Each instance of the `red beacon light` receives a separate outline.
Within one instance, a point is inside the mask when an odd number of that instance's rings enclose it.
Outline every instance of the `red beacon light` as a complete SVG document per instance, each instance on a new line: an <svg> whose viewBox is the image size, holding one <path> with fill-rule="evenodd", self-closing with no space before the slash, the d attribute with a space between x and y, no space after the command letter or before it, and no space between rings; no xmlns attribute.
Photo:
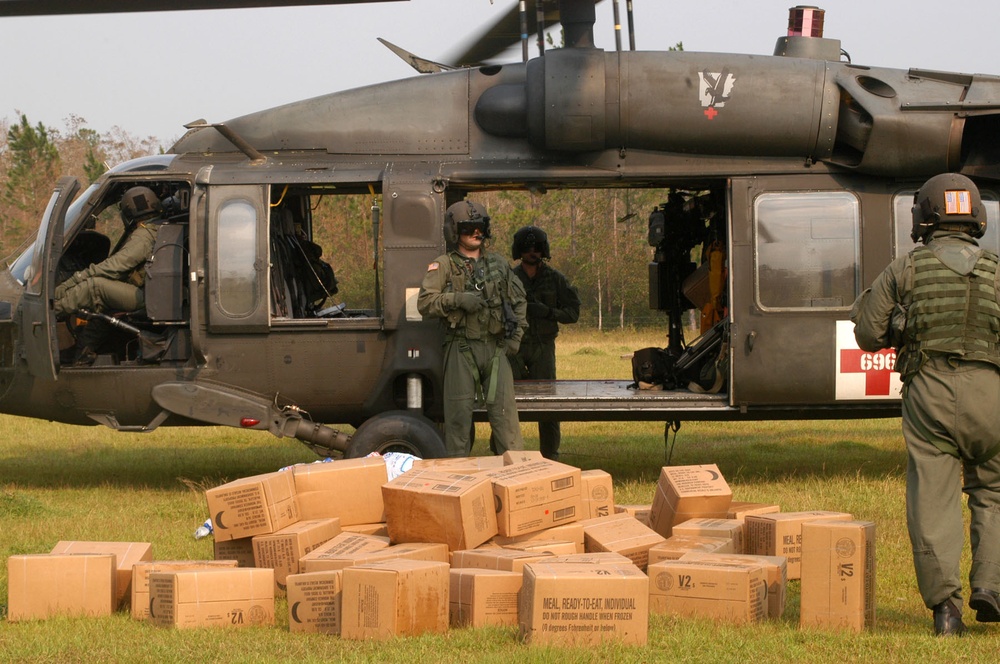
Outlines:
<svg viewBox="0 0 1000 664"><path fill-rule="evenodd" d="M797 6L789 9L788 36L823 37L823 27L825 14L825 10L819 8L814 6Z"/></svg>

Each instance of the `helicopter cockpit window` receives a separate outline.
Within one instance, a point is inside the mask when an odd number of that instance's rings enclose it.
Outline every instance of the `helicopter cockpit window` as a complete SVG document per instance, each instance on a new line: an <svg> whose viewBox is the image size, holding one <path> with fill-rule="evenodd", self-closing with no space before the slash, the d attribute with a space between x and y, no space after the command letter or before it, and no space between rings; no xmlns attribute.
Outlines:
<svg viewBox="0 0 1000 664"><path fill-rule="evenodd" d="M912 230L912 209L915 190L901 191L893 197L893 217L894 235L893 258L906 254L917 245L909 238ZM986 211L987 219L986 231L983 237L977 240L979 246L1000 254L1000 200L994 192L981 190L980 194Z"/></svg>
<svg viewBox="0 0 1000 664"><path fill-rule="evenodd" d="M859 201L851 192L784 192L763 194L756 199L754 221L756 298L761 309L836 309L850 307L860 291Z"/></svg>

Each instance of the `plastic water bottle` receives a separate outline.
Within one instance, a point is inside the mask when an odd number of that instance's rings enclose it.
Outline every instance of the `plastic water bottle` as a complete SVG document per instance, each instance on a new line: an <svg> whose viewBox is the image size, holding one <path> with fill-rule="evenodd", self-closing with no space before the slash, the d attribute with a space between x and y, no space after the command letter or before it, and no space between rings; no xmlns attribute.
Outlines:
<svg viewBox="0 0 1000 664"><path fill-rule="evenodd" d="M213 528L211 519L207 519L204 523L195 530L194 534L194 538L197 540L201 539L213 533Z"/></svg>

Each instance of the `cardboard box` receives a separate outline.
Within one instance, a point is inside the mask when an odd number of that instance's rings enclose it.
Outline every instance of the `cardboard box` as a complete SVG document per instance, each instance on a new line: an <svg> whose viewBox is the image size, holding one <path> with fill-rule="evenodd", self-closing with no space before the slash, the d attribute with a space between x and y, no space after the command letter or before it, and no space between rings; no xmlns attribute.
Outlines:
<svg viewBox="0 0 1000 664"><path fill-rule="evenodd" d="M152 545L146 542L107 542L85 541L59 541L49 553L56 554L112 554L116 556L117 571L116 592L116 608L122 607L131 596L132 568L136 562L153 560Z"/></svg>
<svg viewBox="0 0 1000 664"><path fill-rule="evenodd" d="M497 516L494 506L493 491L489 478L483 474L471 475L430 470L410 470L382 487L390 538L393 543L419 542L446 543L450 550L473 548L497 535Z"/></svg>
<svg viewBox="0 0 1000 664"><path fill-rule="evenodd" d="M321 633L340 636L341 632L343 571L323 571L318 572L294 574L287 577L287 600L289 615L289 631L303 633Z"/></svg>
<svg viewBox="0 0 1000 664"><path fill-rule="evenodd" d="M875 626L875 524L867 521L818 522L812 521L802 524L802 573L800 623L802 627L814 627L844 629L859 632Z"/></svg>
<svg viewBox="0 0 1000 664"><path fill-rule="evenodd" d="M739 520L724 518L720 519L702 518L694 518L676 525L672 529L673 534L677 535L711 537L728 539L732 540L732 553L745 553L744 536L744 524Z"/></svg>
<svg viewBox="0 0 1000 664"><path fill-rule="evenodd" d="M323 463L301 464L292 467L295 490L299 500L300 520L338 517L342 526L357 524L384 522L385 518L381 488L388 480L386 465L383 457L366 457L355 459L346 459Z"/></svg>
<svg viewBox="0 0 1000 664"><path fill-rule="evenodd" d="M272 569L236 569L186 570L150 573L149 577L150 599L150 620L158 626L184 628L213 626L224 627L241 627L274 624L274 574Z"/></svg>
<svg viewBox="0 0 1000 664"><path fill-rule="evenodd" d="M254 536L252 540L254 553L255 566L259 568L272 568L275 572L276 593L281 594L285 593L285 579L291 574L299 573L299 559L340 534L339 518L326 518L298 522L271 534Z"/></svg>
<svg viewBox="0 0 1000 664"><path fill-rule="evenodd" d="M214 539L220 541L250 537L257 535L273 533L298 521L299 515L292 469L242 478L206 491L208 510L212 520Z"/></svg>
<svg viewBox="0 0 1000 664"><path fill-rule="evenodd" d="M338 556L326 556L322 558L311 559L307 557L301 560L301 572L311 572L344 569L348 567L398 559L415 560L449 563L449 552L446 544L440 543L406 543L372 550L349 553L344 553Z"/></svg>
<svg viewBox="0 0 1000 664"><path fill-rule="evenodd" d="M782 510L778 504L761 503L738 501L732 501L726 518L744 521L747 515L778 513Z"/></svg>
<svg viewBox="0 0 1000 664"><path fill-rule="evenodd" d="M246 537L233 540L214 540L214 556L215 560L235 560L238 567L245 568L254 568L255 564L252 537Z"/></svg>
<svg viewBox="0 0 1000 664"><path fill-rule="evenodd" d="M668 560L677 560L682 558L685 554L693 552L716 553L734 553L732 540L728 538L693 536L675 534L649 549L648 565Z"/></svg>
<svg viewBox="0 0 1000 664"><path fill-rule="evenodd" d="M336 561L355 554L374 551L387 548L391 545L388 538L351 533L342 533L323 543L299 559L299 569L300 573L336 569L342 569L343 565L333 564L327 565L324 561Z"/></svg>
<svg viewBox="0 0 1000 664"><path fill-rule="evenodd" d="M577 553L585 553L583 526L578 522L573 522L535 532L512 536L502 536L498 535L492 538L490 542L502 547L509 547L510 545L542 540L563 540L572 542L576 547Z"/></svg>
<svg viewBox="0 0 1000 664"><path fill-rule="evenodd" d="M473 474L478 472L498 469L504 466L503 458L499 456L479 456L475 457L456 457L432 459L418 459L413 461L412 470L434 470L467 474Z"/></svg>
<svg viewBox="0 0 1000 664"><path fill-rule="evenodd" d="M732 491L715 464L703 465L681 466L666 466L661 469L650 513L650 527L665 537L670 537L673 526L692 518L726 518L732 498Z"/></svg>
<svg viewBox="0 0 1000 664"><path fill-rule="evenodd" d="M342 525L342 531L360 534L378 536L388 538L388 530L386 525L383 521L382 523L362 524L347 525L347 526Z"/></svg>
<svg viewBox="0 0 1000 664"><path fill-rule="evenodd" d="M531 541L512 543L501 548L538 553L544 552L554 555L569 555L578 553L577 545L573 542L553 540L531 540Z"/></svg>
<svg viewBox="0 0 1000 664"><path fill-rule="evenodd" d="M581 495L583 503L581 518L584 519L608 516L614 513L613 482L611 475L604 470L594 470L581 471Z"/></svg>
<svg viewBox="0 0 1000 664"><path fill-rule="evenodd" d="M760 563L726 562L703 560L676 560L651 564L649 570L650 612L684 616L711 618L739 624L762 621L767 614L767 579L764 565Z"/></svg>
<svg viewBox="0 0 1000 664"><path fill-rule="evenodd" d="M648 563L649 550L654 546L663 542L663 537L631 516L623 513L601 518L584 521L585 551L591 553L608 551L618 553L630 559L640 569L644 571Z"/></svg>
<svg viewBox="0 0 1000 664"><path fill-rule="evenodd" d="M446 563L408 560L394 560L346 568L343 573L342 637L346 639L365 640L386 640L399 636L414 636L425 633L446 633L449 622L449 568Z"/></svg>
<svg viewBox="0 0 1000 664"><path fill-rule="evenodd" d="M131 593L131 615L133 619L144 620L149 617L150 602L149 581L149 574L155 572L175 571L179 570L233 568L237 567L237 560L187 560L185 561L143 561L135 563L132 570Z"/></svg>
<svg viewBox="0 0 1000 664"><path fill-rule="evenodd" d="M474 568L450 569L449 620L451 626L465 626L480 627L489 625L508 626L518 625L518 594L521 588L523 577L523 573L495 570Z"/></svg>
<svg viewBox="0 0 1000 664"><path fill-rule="evenodd" d="M481 473L492 481L499 535L508 536L530 533L581 519L582 507L580 469L554 461L543 459L510 465L498 470Z"/></svg>
<svg viewBox="0 0 1000 664"><path fill-rule="evenodd" d="M764 564L767 581L768 617L776 619L783 615L785 605L787 588L787 559L782 556L759 556L747 554L708 553L697 551L692 551L681 556L680 560L706 560L713 561Z"/></svg>
<svg viewBox="0 0 1000 664"><path fill-rule="evenodd" d="M462 568L475 568L517 572L521 573L526 564L540 561L552 557L552 553L523 551L501 548L494 549L481 549L456 551L452 553L451 567L455 569Z"/></svg>
<svg viewBox="0 0 1000 664"><path fill-rule="evenodd" d="M528 643L563 646L590 646L613 640L628 645L646 645L648 636L649 594L647 577L633 565L625 566L543 562L526 565L520 599L519 628L521 639Z"/></svg>
<svg viewBox="0 0 1000 664"><path fill-rule="evenodd" d="M118 569L115 555L111 553L99 554L38 554L9 556L7 563L8 601L7 620L13 622L48 618L54 616L107 616L112 614L118 606L117 591Z"/></svg>
<svg viewBox="0 0 1000 664"><path fill-rule="evenodd" d="M627 513L635 518L645 525L650 526L649 519L651 509L651 505L647 504L643 505L619 505L615 504L614 513Z"/></svg>
<svg viewBox="0 0 1000 664"><path fill-rule="evenodd" d="M540 451L534 450L508 450L501 455L504 466L533 461L543 460L544 458Z"/></svg>
<svg viewBox="0 0 1000 664"><path fill-rule="evenodd" d="M789 580L801 578L801 553L802 523L814 520L826 520L845 521L853 519L850 513L827 511L806 511L753 515L746 517L747 538L745 552L754 555L783 556L787 558L787 575Z"/></svg>
<svg viewBox="0 0 1000 664"><path fill-rule="evenodd" d="M618 553L612 552L597 552L593 553L580 553L561 556L555 556L544 560L544 562L553 564L560 563L574 563L592 565L635 566L632 560Z"/></svg>

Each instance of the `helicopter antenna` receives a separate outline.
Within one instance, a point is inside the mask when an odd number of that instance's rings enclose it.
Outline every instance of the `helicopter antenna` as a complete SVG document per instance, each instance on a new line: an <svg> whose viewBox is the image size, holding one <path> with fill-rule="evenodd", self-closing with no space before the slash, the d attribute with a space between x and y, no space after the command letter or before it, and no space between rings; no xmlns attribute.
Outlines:
<svg viewBox="0 0 1000 664"><path fill-rule="evenodd" d="M634 21L633 4L633 0L626 0L626 10L628 25L629 42L631 51L636 51L635 36Z"/></svg>

